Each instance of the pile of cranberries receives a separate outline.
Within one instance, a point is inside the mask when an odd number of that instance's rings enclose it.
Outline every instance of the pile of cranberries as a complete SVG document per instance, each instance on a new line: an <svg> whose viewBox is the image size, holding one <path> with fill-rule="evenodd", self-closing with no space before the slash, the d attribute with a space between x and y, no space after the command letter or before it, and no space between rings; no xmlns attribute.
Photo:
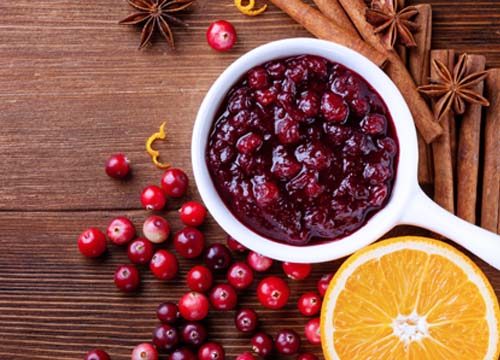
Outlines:
<svg viewBox="0 0 500 360"><path fill-rule="evenodd" d="M176 254L187 259L201 259L203 264L194 264L186 274L187 292L176 302L166 302L159 305L155 313L159 323L153 331L151 342L138 344L132 351L131 360L158 360L159 354L167 353L170 360L225 360L225 350L219 343L209 340L207 327L204 322L210 311L234 311L234 324L238 331L249 336L250 350L237 356L235 360L251 360L259 358L275 358L279 355L295 355L297 360L315 360L316 356L309 353L300 353L301 337L294 330L285 328L277 332L274 338L260 329L258 313L253 309L238 306L238 298L256 282L257 300L267 309L281 309L288 304L291 292L287 282L282 277L261 275L273 266L273 260L247 249L236 240L228 235L226 245L219 243L205 245L205 236L198 228L205 220L207 213L203 205L195 201L187 201L180 208L180 220L187 226L173 234L173 252L163 247L172 232L166 219L158 215L149 215L143 223L142 236L138 236L134 224L127 217L118 217L112 220L105 232L95 228L86 229L77 240L80 253L91 258L99 257L106 252L108 238L114 245L125 246L131 263L118 266L114 276L114 281L118 289L124 292L134 292L140 287L140 274L137 266L148 265L155 278L165 281L178 277L179 267ZM160 186L150 185L142 192L141 202L147 210L160 210L164 208L168 198L180 198L187 192L188 178L181 169L168 169L163 175ZM319 344L319 313L323 297L332 275L325 275L318 281L318 292L306 292L300 298L297 305L300 314L311 318L304 327L306 339L312 344ZM310 276L312 268L309 264L285 263L281 264L284 274L291 280L304 280ZM112 168L106 166L107 175L117 178L124 178L130 171L129 162L125 156L113 157ZM96 349L87 353L85 360L110 360L109 356L104 350ZM225 281L215 282L222 277Z"/></svg>

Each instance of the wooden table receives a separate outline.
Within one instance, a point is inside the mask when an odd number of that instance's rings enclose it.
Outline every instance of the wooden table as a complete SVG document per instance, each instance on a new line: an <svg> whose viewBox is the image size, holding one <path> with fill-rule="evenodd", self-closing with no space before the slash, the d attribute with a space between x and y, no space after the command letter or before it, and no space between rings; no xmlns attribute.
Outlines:
<svg viewBox="0 0 500 360"><path fill-rule="evenodd" d="M131 348L137 343L150 340L155 321L155 308L161 301L176 300L186 289L183 278L192 262L182 261L182 270L178 280L166 283L154 280L147 269L143 271L143 290L137 295L126 296L116 291L112 278L116 265L127 262L125 251L112 246L109 256L99 261L87 261L77 252L76 239L82 230L90 226L104 227L116 215L130 216L139 226L147 213L140 208L138 193L148 183L158 183L161 173L153 167L144 150L145 139L164 121L168 121L169 141L159 146L169 161L191 174L189 154L191 128L199 105L209 86L225 67L243 53L268 41L308 34L272 5L263 17L249 18L240 15L228 0L199 0L192 13L183 17L192 25L187 29L176 29L177 51L171 51L160 41L146 51L136 51L140 35L136 29L117 25L131 10L124 0L52 0L0 1L0 359L80 359L88 349L99 346L108 350L114 359L129 359ZM432 2L434 10L434 48L453 47L457 50L486 54L489 66L500 66L500 4L498 0L469 1L436 0ZM306 320L298 316L294 306L299 293L314 288L316 280L322 273L335 270L341 261L315 267L313 280L293 285L293 300L284 311L272 312L257 306L253 290L244 295L241 303L258 308L264 328L274 334L278 327L292 327L301 333ZM249 347L248 338L235 332L231 312L210 317L209 324L212 339L223 342L228 354L233 356ZM239 42L234 50L226 54L215 53L206 44L204 32L210 22L220 18L231 20L238 30ZM102 171L105 157L119 151L127 153L133 164L134 177L128 182L113 181ZM225 235L212 220L202 228L210 241L224 241ZM500 296L500 273L478 260L497 292ZM180 203L172 201L165 214L175 230L181 228L175 212ZM416 229L400 228L393 233L422 233ZM193 186L189 197L198 197ZM319 351L308 345L304 349Z"/></svg>

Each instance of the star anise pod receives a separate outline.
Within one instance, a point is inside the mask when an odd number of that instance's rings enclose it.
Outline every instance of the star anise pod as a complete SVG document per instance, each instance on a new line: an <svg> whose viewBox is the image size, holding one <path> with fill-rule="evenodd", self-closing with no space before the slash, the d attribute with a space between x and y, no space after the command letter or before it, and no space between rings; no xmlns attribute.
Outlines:
<svg viewBox="0 0 500 360"><path fill-rule="evenodd" d="M445 64L435 59L432 64L438 75L439 79L434 84L420 86L419 91L433 98L438 98L435 111L437 119L440 120L442 116L452 110L456 115L460 115L464 113L466 108L466 103L475 104L479 104L483 106L489 106L488 100L473 90L474 86L486 78L488 71L483 71L467 74L467 54L463 53L454 67L453 74Z"/></svg>
<svg viewBox="0 0 500 360"><path fill-rule="evenodd" d="M140 49L146 46L157 29L165 39L170 47L174 48L174 37L170 25L171 23L186 26L184 22L172 15L187 8L193 4L195 0L128 0L128 4L139 10L119 22L119 24L130 25L135 25L144 23L141 36Z"/></svg>
<svg viewBox="0 0 500 360"><path fill-rule="evenodd" d="M367 9L365 15L367 22L374 26L374 32L381 35L383 41L388 49L392 49L397 42L409 47L415 47L416 43L413 33L418 30L418 26L416 22L412 20L418 13L418 9L414 6L405 7L399 10L397 0L372 0L371 7Z"/></svg>

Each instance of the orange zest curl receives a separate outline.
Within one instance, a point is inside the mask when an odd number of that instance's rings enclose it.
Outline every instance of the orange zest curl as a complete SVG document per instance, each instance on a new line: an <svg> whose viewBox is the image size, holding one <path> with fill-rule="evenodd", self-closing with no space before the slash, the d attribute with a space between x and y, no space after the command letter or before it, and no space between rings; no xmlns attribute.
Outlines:
<svg viewBox="0 0 500 360"><path fill-rule="evenodd" d="M153 162L157 168L162 169L168 169L171 165L167 163L163 163L159 160L160 152L152 147L153 143L158 140L166 140L166 134L165 130L166 122L165 122L160 125L159 132L155 133L148 138L146 144L146 149L147 153L151 156Z"/></svg>
<svg viewBox="0 0 500 360"><path fill-rule="evenodd" d="M254 9L255 5L255 0L249 0L247 5L242 5L242 0L234 0L234 3L238 10L244 14L250 16L256 16L264 12L267 8L267 4L258 9Z"/></svg>

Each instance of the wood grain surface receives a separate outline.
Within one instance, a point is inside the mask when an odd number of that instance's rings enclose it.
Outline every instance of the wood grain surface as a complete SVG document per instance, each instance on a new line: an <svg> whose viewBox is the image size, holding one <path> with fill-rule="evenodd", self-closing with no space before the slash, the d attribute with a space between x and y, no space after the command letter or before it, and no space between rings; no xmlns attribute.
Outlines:
<svg viewBox="0 0 500 360"><path fill-rule="evenodd" d="M112 279L115 266L127 261L123 249L112 247L107 258L95 261L84 260L76 251L76 237L88 226L104 227L116 215L129 215L139 226L146 215L140 208L138 193L144 185L158 182L161 173L152 166L144 150L145 139L164 121L168 121L169 141L159 145L166 159L192 174L189 157L191 127L199 105L209 86L223 69L243 53L268 41L308 34L273 6L261 17L247 18L237 12L229 0L199 0L191 12L183 17L191 26L186 29L175 29L177 49L172 51L159 39L147 50L137 51L140 34L135 28L117 25L131 10L124 0L97 1L41 0L0 1L0 247L0 359L81 359L88 349L99 346L109 350L113 360L129 358L131 348L138 342L149 341L155 323L154 312L158 302L177 299L186 289L183 283L187 269L197 261L183 262L180 277L173 282L159 283L144 268L143 289L138 295L125 296L116 291ZM485 54L488 67L500 67L500 2L496 0L431 0L434 12L434 48L452 47L460 51ZM335 270L342 261L316 266L312 281L293 283L293 299L284 311L270 312L257 305L253 290L242 296L242 303L256 308L263 319L263 328L274 334L279 327L292 327L301 333L306 320L298 315L294 304L300 293L313 288L320 274ZM239 41L233 52L216 54L206 45L204 33L210 22L220 18L230 20L238 29ZM235 333L231 313L214 315L209 319L211 337L223 343L230 358L248 348L248 338ZM133 178L126 182L113 181L104 174L103 163L107 156L118 151L126 152L133 163ZM212 220L203 229L210 241L223 241L225 236ZM494 287L500 297L500 273L478 261ZM172 201L165 213L175 229L181 228L175 212L180 203ZM399 228L392 234L418 234L423 232L413 228ZM305 349L320 353L319 349L306 345ZM193 186L189 197L198 197ZM281 270L275 264L274 273Z"/></svg>

